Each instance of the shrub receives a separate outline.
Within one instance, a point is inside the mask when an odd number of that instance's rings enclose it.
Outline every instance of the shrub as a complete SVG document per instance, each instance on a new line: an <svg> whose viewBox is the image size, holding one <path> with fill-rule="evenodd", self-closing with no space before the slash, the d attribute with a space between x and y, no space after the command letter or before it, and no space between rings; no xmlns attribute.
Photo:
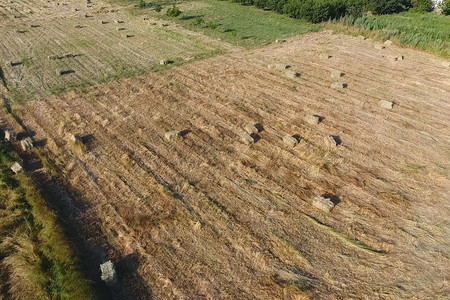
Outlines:
<svg viewBox="0 0 450 300"><path fill-rule="evenodd" d="M173 7L168 9L166 13L167 16L170 17L176 17L180 15L181 13L181 11L177 6L173 5Z"/></svg>
<svg viewBox="0 0 450 300"><path fill-rule="evenodd" d="M160 4L156 4L154 8L154 9L156 12L160 12L162 10L162 6Z"/></svg>
<svg viewBox="0 0 450 300"><path fill-rule="evenodd" d="M328 19L338 19L345 15L346 10L346 6L344 0L289 0L284 6L284 12L290 16L296 18L302 18L314 23L330 20Z"/></svg>
<svg viewBox="0 0 450 300"><path fill-rule="evenodd" d="M427 12L432 11L433 4L431 0L413 0L412 3L413 9L411 10L423 12Z"/></svg>
<svg viewBox="0 0 450 300"><path fill-rule="evenodd" d="M411 7L411 3L410 0L379 0L377 1L376 2L376 7L375 12L378 14L387 14L398 13L407 9Z"/></svg>
<svg viewBox="0 0 450 300"><path fill-rule="evenodd" d="M450 15L450 0L443 0L445 1L441 2L440 7L442 9L442 13L445 15Z"/></svg>
<svg viewBox="0 0 450 300"><path fill-rule="evenodd" d="M207 26L211 29L216 29L218 26L219 25L213 22L208 22Z"/></svg>
<svg viewBox="0 0 450 300"><path fill-rule="evenodd" d="M196 17L193 22L194 25L200 25L204 23L204 19L201 17Z"/></svg>
<svg viewBox="0 0 450 300"><path fill-rule="evenodd" d="M415 1L420 3L420 7L427 7L429 0L234 0L235 2L239 2L244 5L253 5L259 8L272 10L289 15L294 18L301 18L316 23L333 19L338 19L346 15L350 15L354 17L359 17L365 14L369 11L378 14L388 14L401 12L411 7L411 1Z"/></svg>
<svg viewBox="0 0 450 300"><path fill-rule="evenodd" d="M147 7L147 3L143 0L140 0L138 4L138 7L142 9L143 8Z"/></svg>

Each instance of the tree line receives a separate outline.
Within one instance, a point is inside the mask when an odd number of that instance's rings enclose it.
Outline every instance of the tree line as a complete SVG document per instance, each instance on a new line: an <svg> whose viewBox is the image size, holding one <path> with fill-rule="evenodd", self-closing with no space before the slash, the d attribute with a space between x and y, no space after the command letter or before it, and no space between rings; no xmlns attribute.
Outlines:
<svg viewBox="0 0 450 300"><path fill-rule="evenodd" d="M333 19L338 19L346 15L358 17L368 13L377 14L385 14L398 13L412 8L418 11L431 11L432 7L432 0L232 0L245 5L253 5L259 8L275 11L282 14L286 14L294 18L305 19L311 22L316 23Z"/></svg>

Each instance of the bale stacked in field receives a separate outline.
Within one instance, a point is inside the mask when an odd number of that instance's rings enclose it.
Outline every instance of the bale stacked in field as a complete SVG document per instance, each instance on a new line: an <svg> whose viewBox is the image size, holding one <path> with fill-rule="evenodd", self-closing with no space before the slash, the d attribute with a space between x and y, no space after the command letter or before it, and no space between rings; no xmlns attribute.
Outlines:
<svg viewBox="0 0 450 300"><path fill-rule="evenodd" d="M344 73L342 71L338 70L333 70L331 73L331 78L335 79L339 79L340 77L344 76Z"/></svg>
<svg viewBox="0 0 450 300"><path fill-rule="evenodd" d="M117 278L116 271L112 262L110 260L100 265L101 274L101 278L106 284L106 285L110 286L114 285L117 281Z"/></svg>
<svg viewBox="0 0 450 300"><path fill-rule="evenodd" d="M382 44L376 43L374 46L375 49L379 49L380 50L385 49L385 46Z"/></svg>
<svg viewBox="0 0 450 300"><path fill-rule="evenodd" d="M12 67L22 65L22 62L20 61L10 61L10 64Z"/></svg>
<svg viewBox="0 0 450 300"><path fill-rule="evenodd" d="M255 134L259 132L258 128L253 124L246 124L244 128L245 131L249 134Z"/></svg>
<svg viewBox="0 0 450 300"><path fill-rule="evenodd" d="M321 117L317 115L307 115L304 119L308 124L312 125L316 125L320 123L321 121Z"/></svg>
<svg viewBox="0 0 450 300"><path fill-rule="evenodd" d="M288 69L290 67L289 65L281 64L269 64L268 67L270 69L280 70L280 71Z"/></svg>
<svg viewBox="0 0 450 300"><path fill-rule="evenodd" d="M324 137L324 142L326 146L330 148L334 148L337 147L338 144L335 138L331 135L329 136Z"/></svg>
<svg viewBox="0 0 450 300"><path fill-rule="evenodd" d="M77 136L73 134L70 134L66 137L69 143L73 148L73 149L79 153L86 153L88 149L86 145L84 143L81 137Z"/></svg>
<svg viewBox="0 0 450 300"><path fill-rule="evenodd" d="M342 90L347 87L347 84L340 82L335 82L331 84L331 88L338 90Z"/></svg>
<svg viewBox="0 0 450 300"><path fill-rule="evenodd" d="M21 146L24 151L28 151L32 149L33 148L33 144L31 138L29 137L26 138L20 141Z"/></svg>
<svg viewBox="0 0 450 300"><path fill-rule="evenodd" d="M162 59L164 60L160 60L160 65L167 65L171 64L171 61L170 60Z"/></svg>
<svg viewBox="0 0 450 300"><path fill-rule="evenodd" d="M394 103L389 101L384 100L380 100L379 104L381 105L379 106L385 109L392 109L394 105Z"/></svg>
<svg viewBox="0 0 450 300"><path fill-rule="evenodd" d="M16 133L14 131L10 131L6 130L4 132L4 139L7 141L12 141L16 139Z"/></svg>
<svg viewBox="0 0 450 300"><path fill-rule="evenodd" d="M16 162L12 165L11 170L16 174L17 174L23 171L23 167L17 162Z"/></svg>
<svg viewBox="0 0 450 300"><path fill-rule="evenodd" d="M322 59L331 59L332 57L332 56L326 53L321 53L320 55L319 53L319 58Z"/></svg>
<svg viewBox="0 0 450 300"><path fill-rule="evenodd" d="M394 62L398 61L402 61L404 58L404 56L392 56L391 55L390 60Z"/></svg>
<svg viewBox="0 0 450 300"><path fill-rule="evenodd" d="M287 145L292 148L296 146L298 143L298 141L296 137L292 135L288 135L290 134L287 135L283 137L283 142Z"/></svg>
<svg viewBox="0 0 450 300"><path fill-rule="evenodd" d="M335 203L329 198L322 196L318 196L312 200L312 205L317 208L325 212L329 212L335 207Z"/></svg>
<svg viewBox="0 0 450 300"><path fill-rule="evenodd" d="M251 145L255 143L255 142L254 138L249 134L246 133L242 134L241 139L243 143L247 145Z"/></svg>
<svg viewBox="0 0 450 300"><path fill-rule="evenodd" d="M296 72L297 71L288 70L286 71L285 72L285 76L289 78L293 78L292 79L296 78L300 76L300 73Z"/></svg>
<svg viewBox="0 0 450 300"><path fill-rule="evenodd" d="M174 130L172 131L166 132L165 135L166 140L171 141L176 139L182 136L181 133L181 131Z"/></svg>
<svg viewBox="0 0 450 300"><path fill-rule="evenodd" d="M69 134L67 138L69 142L76 142L81 140L76 136L73 134Z"/></svg>

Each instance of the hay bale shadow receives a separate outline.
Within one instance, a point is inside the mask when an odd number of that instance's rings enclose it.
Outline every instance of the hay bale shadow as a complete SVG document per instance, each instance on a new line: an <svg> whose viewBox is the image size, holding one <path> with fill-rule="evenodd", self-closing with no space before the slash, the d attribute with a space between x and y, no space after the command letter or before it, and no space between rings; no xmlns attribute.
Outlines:
<svg viewBox="0 0 450 300"><path fill-rule="evenodd" d="M47 140L45 137L44 139L36 140L38 141L33 141L33 145L36 147L45 147L46 143L47 145Z"/></svg>
<svg viewBox="0 0 450 300"><path fill-rule="evenodd" d="M300 135L296 134L292 135L293 138L297 140L298 143L300 143L302 139L302 137Z"/></svg>
<svg viewBox="0 0 450 300"><path fill-rule="evenodd" d="M255 143L256 143L261 139L260 135L256 134L257 133L253 133L249 135L253 138L254 142Z"/></svg>
<svg viewBox="0 0 450 300"><path fill-rule="evenodd" d="M120 299L132 299L153 300L153 293L151 288L138 272L139 263L139 259L138 255L133 253L126 256L120 259L115 265L118 277L118 284L112 288L113 295L117 296L119 300Z"/></svg>
<svg viewBox="0 0 450 300"><path fill-rule="evenodd" d="M69 70L61 70L59 71L59 75L61 75L61 76L75 73L75 70L71 69Z"/></svg>
<svg viewBox="0 0 450 300"><path fill-rule="evenodd" d="M340 137L339 136L331 135L331 136L334 140L336 143L336 145L341 145L342 143L342 141Z"/></svg>
<svg viewBox="0 0 450 300"><path fill-rule="evenodd" d="M179 19L183 20L190 20L203 17L203 15L190 15L188 16L184 16Z"/></svg>
<svg viewBox="0 0 450 300"><path fill-rule="evenodd" d="M318 123L320 123L326 118L324 117L316 114L312 115L317 118L318 118Z"/></svg>
<svg viewBox="0 0 450 300"><path fill-rule="evenodd" d="M263 125L260 123L256 123L258 124L253 125L257 128L258 132L262 132L264 129Z"/></svg>
<svg viewBox="0 0 450 300"><path fill-rule="evenodd" d="M86 135L80 136L76 136L76 138L77 138L86 146L86 150L91 151L93 147L94 135L92 134L88 134Z"/></svg>
<svg viewBox="0 0 450 300"><path fill-rule="evenodd" d="M186 130L188 129L180 131L179 135L182 137L184 137L192 131L190 130Z"/></svg>
<svg viewBox="0 0 450 300"><path fill-rule="evenodd" d="M36 134L36 132L31 130L27 130L29 131L22 131L18 133L17 134L16 138L17 140L21 140L26 138L28 137L33 138Z"/></svg>
<svg viewBox="0 0 450 300"><path fill-rule="evenodd" d="M339 204L341 201L339 197L333 194L329 193L324 193L326 194L320 195L324 198L330 199L330 200L335 206Z"/></svg>

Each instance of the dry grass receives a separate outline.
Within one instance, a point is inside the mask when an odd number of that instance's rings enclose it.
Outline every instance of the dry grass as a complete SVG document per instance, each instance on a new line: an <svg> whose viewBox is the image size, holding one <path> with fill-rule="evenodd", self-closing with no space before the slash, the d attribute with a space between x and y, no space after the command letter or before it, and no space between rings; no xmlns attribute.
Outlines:
<svg viewBox="0 0 450 300"><path fill-rule="evenodd" d="M448 259L428 253L448 247L444 234L449 214L445 211L449 182L448 173L428 173L432 166L448 169L447 112L449 87L449 76L440 59L421 52L393 47L383 50L374 49L371 41L326 33L319 33L291 39L287 42L195 63L161 73L125 80L28 104L22 112L22 118L39 139L50 138L58 142L65 138L56 130L60 121L67 120L77 113L83 121L70 126L70 131L95 136L95 146L86 154L77 156L69 147L60 147L55 155L69 167L68 176L86 198L120 253L135 253L139 258L139 275L150 285L155 298L271 299L372 297L421 298L442 296ZM242 123L261 122L264 128L255 144L249 147L241 143ZM268 69L266 65L280 63L281 58L303 73L294 81ZM341 201L328 213L313 207L311 199L327 193L335 195ZM332 69L343 70L349 87L341 91L330 89ZM174 128L188 129L189 133L175 142L166 141L164 133ZM281 138L288 134L299 134L304 140L294 148L285 146ZM322 139L329 135L340 136L342 144L333 148L326 148ZM319 114L325 119L314 127L304 121L304 115ZM408 58L393 67L386 57L400 52ZM382 110L378 104L381 99L394 100L398 104L391 110ZM418 161L427 168L423 170L413 166L406 170L414 176L405 176L405 165ZM333 57L324 61L318 55L324 44ZM133 168L122 162L124 153L132 153ZM104 126L100 120L110 120ZM407 276L408 282L398 281Z"/></svg>
<svg viewBox="0 0 450 300"><path fill-rule="evenodd" d="M81 140L77 139L69 142L72 149L73 148L78 154L82 154L87 152L87 147Z"/></svg>
<svg viewBox="0 0 450 300"><path fill-rule="evenodd" d="M0 48L0 63L10 90L11 97L16 103L38 98L46 97L52 94L122 78L160 70L168 67L159 65L160 60L170 56L176 66L193 59L205 58L219 54L233 47L222 42L173 26L166 27L150 25L154 22L161 23L156 19L144 20L138 17L127 14L127 8L103 2L88 6L80 0L69 2L64 5L56 5L56 2L45 2L40 0L26 1L5 2L0 9L0 15L7 14L8 18L0 18L0 38L3 42ZM117 18L123 20L126 30L117 31L114 22ZM22 65L10 66L9 61L22 60ZM72 71L60 77L58 70ZM38 23L40 27L29 27L32 22ZM133 38L124 39L124 32ZM99 12L100 5L106 8ZM14 14L22 17L13 19ZM48 59L55 56L61 59ZM101 20L109 21L103 25ZM20 37L20 43L14 42ZM92 18L85 18L87 13ZM23 32L18 35L17 30ZM75 8L81 9L75 12Z"/></svg>
<svg viewBox="0 0 450 300"><path fill-rule="evenodd" d="M90 285L83 281L71 248L59 225L53 212L48 208L47 204L29 178L24 174L12 175L9 168L13 161L14 154L8 146L0 141L0 258L0 287L0 299L49 299L55 296L82 299L87 299L93 297Z"/></svg>

